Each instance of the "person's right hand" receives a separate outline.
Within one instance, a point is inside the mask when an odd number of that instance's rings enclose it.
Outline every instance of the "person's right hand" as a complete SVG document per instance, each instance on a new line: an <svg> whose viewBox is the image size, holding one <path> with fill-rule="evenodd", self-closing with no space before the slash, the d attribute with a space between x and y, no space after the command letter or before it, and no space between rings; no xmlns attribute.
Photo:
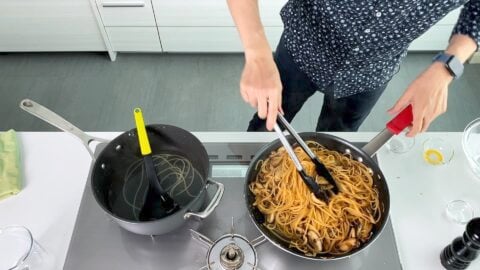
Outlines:
<svg viewBox="0 0 480 270"><path fill-rule="evenodd" d="M272 130L276 122L277 113L282 111L281 107L282 101L282 87L279 72L270 52L268 55L257 57L246 57L246 61L240 83L240 91L243 99L253 107L257 109L259 118L263 119L267 118L266 126L268 130Z"/></svg>

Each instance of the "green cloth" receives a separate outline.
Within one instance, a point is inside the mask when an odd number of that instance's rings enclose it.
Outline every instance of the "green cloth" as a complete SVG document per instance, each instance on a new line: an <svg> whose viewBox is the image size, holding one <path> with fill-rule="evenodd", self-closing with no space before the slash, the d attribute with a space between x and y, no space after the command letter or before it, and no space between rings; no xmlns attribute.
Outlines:
<svg viewBox="0 0 480 270"><path fill-rule="evenodd" d="M18 139L15 130L10 130L6 132L0 132L0 200L20 192L22 184L20 157L20 149Z"/></svg>

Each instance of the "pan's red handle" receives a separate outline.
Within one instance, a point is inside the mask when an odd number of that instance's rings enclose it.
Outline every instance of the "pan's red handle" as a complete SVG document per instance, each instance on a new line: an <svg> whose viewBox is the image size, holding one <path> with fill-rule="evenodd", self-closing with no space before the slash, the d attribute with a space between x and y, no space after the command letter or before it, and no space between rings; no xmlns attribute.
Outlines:
<svg viewBox="0 0 480 270"><path fill-rule="evenodd" d="M392 133L396 135L403 131L406 127L410 126L413 122L413 118L412 105L410 104L404 109L396 116L390 121L388 122L386 126L388 130Z"/></svg>

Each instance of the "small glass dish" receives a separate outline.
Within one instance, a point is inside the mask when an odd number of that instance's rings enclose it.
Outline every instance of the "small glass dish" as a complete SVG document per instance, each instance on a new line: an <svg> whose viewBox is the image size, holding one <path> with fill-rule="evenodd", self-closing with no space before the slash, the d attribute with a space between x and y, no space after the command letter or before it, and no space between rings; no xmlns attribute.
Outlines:
<svg viewBox="0 0 480 270"><path fill-rule="evenodd" d="M428 138L423 144L423 158L428 164L433 165L444 165L448 163L452 160L454 155L454 151L453 146L446 141L440 138Z"/></svg>
<svg viewBox="0 0 480 270"><path fill-rule="evenodd" d="M467 202L463 200L454 200L450 202L449 202L446 207L446 215L448 219L459 224L466 224L472 219L474 215L474 211L472 206Z"/></svg>
<svg viewBox="0 0 480 270"><path fill-rule="evenodd" d="M22 226L8 226L10 227L0 228L0 269L15 270L33 269L38 270L43 270L52 269L54 264L53 259L39 243L35 241L30 230Z"/></svg>
<svg viewBox="0 0 480 270"><path fill-rule="evenodd" d="M392 137L388 142L385 147L391 152L399 154L405 153L412 149L415 144L415 138L413 137L407 137L405 132L404 132Z"/></svg>
<svg viewBox="0 0 480 270"><path fill-rule="evenodd" d="M477 118L468 124L465 129L463 134L462 143L463 150L466 156L471 169L478 178L480 178L480 118Z"/></svg>

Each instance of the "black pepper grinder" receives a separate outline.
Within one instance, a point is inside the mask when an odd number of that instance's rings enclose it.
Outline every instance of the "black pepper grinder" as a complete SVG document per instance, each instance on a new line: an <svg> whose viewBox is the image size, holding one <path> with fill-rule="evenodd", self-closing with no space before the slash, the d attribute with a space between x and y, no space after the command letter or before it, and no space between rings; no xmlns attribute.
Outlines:
<svg viewBox="0 0 480 270"><path fill-rule="evenodd" d="M450 270L457 270L466 269L474 259L478 257L478 254L480 250L480 218L474 218L467 224L466 229L463 235L459 237L455 238L451 244L445 247L440 255L441 262L445 269Z"/></svg>

